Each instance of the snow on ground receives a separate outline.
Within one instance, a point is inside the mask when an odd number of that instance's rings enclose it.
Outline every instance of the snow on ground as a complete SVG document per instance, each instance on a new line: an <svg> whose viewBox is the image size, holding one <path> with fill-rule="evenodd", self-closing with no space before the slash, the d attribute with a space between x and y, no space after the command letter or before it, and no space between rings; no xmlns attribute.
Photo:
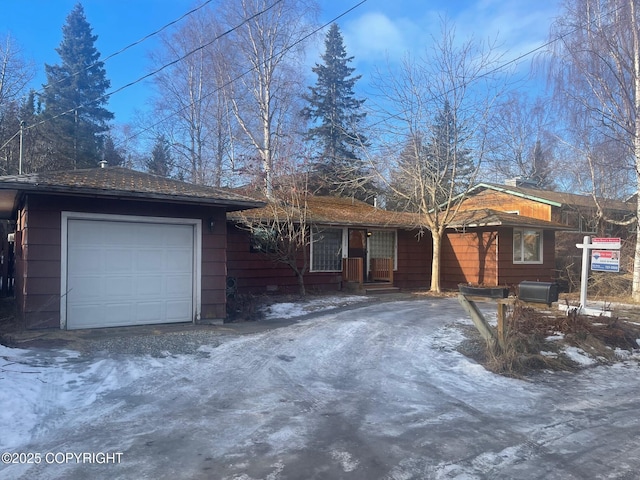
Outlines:
<svg viewBox="0 0 640 480"><path fill-rule="evenodd" d="M360 295L352 295L350 296L327 296L314 298L296 302L284 302L272 304L265 307L261 310L266 319L285 319L297 317L324 310L367 302L372 298Z"/></svg>
<svg viewBox="0 0 640 480"><path fill-rule="evenodd" d="M541 479L626 478L640 470L639 368L637 355L619 352L620 364L587 368L579 374L543 373L528 382L494 375L455 349L465 339L461 325L470 325L456 299L423 299L408 301L363 303L361 307L331 311L304 319L289 326L246 335L217 336L195 354L166 356L98 354L85 355L63 350L15 349L0 346L0 452L122 452L121 464L99 465L73 462L0 465L0 478L109 478L212 478L233 480L282 479L414 479L537 478ZM352 303L348 296L271 308L268 319ZM570 347L566 353L585 363L584 353Z"/></svg>

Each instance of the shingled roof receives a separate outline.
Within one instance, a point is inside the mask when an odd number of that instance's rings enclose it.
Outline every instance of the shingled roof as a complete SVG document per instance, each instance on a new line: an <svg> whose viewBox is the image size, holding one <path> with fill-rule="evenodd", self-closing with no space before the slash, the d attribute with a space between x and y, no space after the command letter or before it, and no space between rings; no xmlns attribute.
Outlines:
<svg viewBox="0 0 640 480"><path fill-rule="evenodd" d="M227 211L260 207L264 203L226 189L193 184L120 167L107 167L64 171L58 171L0 177L0 215L6 215L14 209L17 195L22 192L54 193L76 195L84 195L165 201L175 203L201 204L224 207Z"/></svg>
<svg viewBox="0 0 640 480"><path fill-rule="evenodd" d="M351 198L320 196L308 196L307 201L307 217L310 222L315 224L366 227L415 228L419 223L419 218L416 214L387 211L362 201ZM227 216L231 220L238 220L242 216L257 220L272 220L275 214L273 205L251 210L242 214L232 213Z"/></svg>
<svg viewBox="0 0 640 480"><path fill-rule="evenodd" d="M420 228L422 218L417 214L389 211L378 208L364 202L349 198L315 196L307 198L307 217L310 222L316 224L342 226L365 227L379 227L413 229ZM488 209L459 212L447 228L455 229L464 228L506 226L538 228L556 230L568 230L567 226L556 223ZM234 212L227 215L230 220L239 220L243 215L253 220L272 220L274 216L273 205L244 212ZM282 219L286 215L279 214Z"/></svg>
<svg viewBox="0 0 640 480"><path fill-rule="evenodd" d="M566 225L548 221L490 209L480 209L478 210L462 211L458 213L454 219L448 226L448 228L462 229L466 228L487 227L503 226L508 227L513 227L534 228L552 230L572 230Z"/></svg>

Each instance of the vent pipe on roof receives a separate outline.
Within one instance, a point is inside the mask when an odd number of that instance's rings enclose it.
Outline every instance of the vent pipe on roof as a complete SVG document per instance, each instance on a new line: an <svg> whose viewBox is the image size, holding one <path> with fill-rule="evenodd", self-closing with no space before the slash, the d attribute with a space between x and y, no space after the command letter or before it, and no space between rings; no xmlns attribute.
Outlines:
<svg viewBox="0 0 640 480"><path fill-rule="evenodd" d="M109 163L105 160L103 160L99 162L100 169L101 168L105 168L108 164Z"/></svg>
<svg viewBox="0 0 640 480"><path fill-rule="evenodd" d="M516 177L504 180L505 185L513 187L519 187L538 188L536 181L532 179L520 177Z"/></svg>

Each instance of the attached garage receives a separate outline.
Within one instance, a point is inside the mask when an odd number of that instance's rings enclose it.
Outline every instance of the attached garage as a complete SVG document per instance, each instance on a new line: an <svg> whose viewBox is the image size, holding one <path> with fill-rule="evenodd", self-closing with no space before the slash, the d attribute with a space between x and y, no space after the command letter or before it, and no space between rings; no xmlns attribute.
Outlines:
<svg viewBox="0 0 640 480"><path fill-rule="evenodd" d="M258 207L265 204L226 189L193 184L119 167L89 169L0 177L0 218L9 220L15 237L15 298L18 314L27 329L55 328L77 329L191 322L217 325L226 319L227 244L226 212Z"/></svg>
<svg viewBox="0 0 640 480"><path fill-rule="evenodd" d="M201 222L197 220L83 214L62 212L62 225L61 327L71 329L185 322L192 322L197 317L199 280Z"/></svg>

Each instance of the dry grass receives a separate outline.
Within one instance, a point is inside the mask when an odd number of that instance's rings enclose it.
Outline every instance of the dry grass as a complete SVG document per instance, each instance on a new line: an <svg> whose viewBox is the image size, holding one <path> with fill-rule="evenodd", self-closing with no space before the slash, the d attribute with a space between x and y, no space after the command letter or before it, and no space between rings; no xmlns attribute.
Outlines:
<svg viewBox="0 0 640 480"><path fill-rule="evenodd" d="M602 364L616 360L615 349L632 350L639 348L636 339L640 338L640 325L617 318L580 316L574 313L567 315L556 312L535 309L516 303L507 318L503 345L493 348L487 347L485 367L493 372L511 376L522 376L541 369L573 371L580 366L563 353L563 347L569 345L577 347Z"/></svg>

